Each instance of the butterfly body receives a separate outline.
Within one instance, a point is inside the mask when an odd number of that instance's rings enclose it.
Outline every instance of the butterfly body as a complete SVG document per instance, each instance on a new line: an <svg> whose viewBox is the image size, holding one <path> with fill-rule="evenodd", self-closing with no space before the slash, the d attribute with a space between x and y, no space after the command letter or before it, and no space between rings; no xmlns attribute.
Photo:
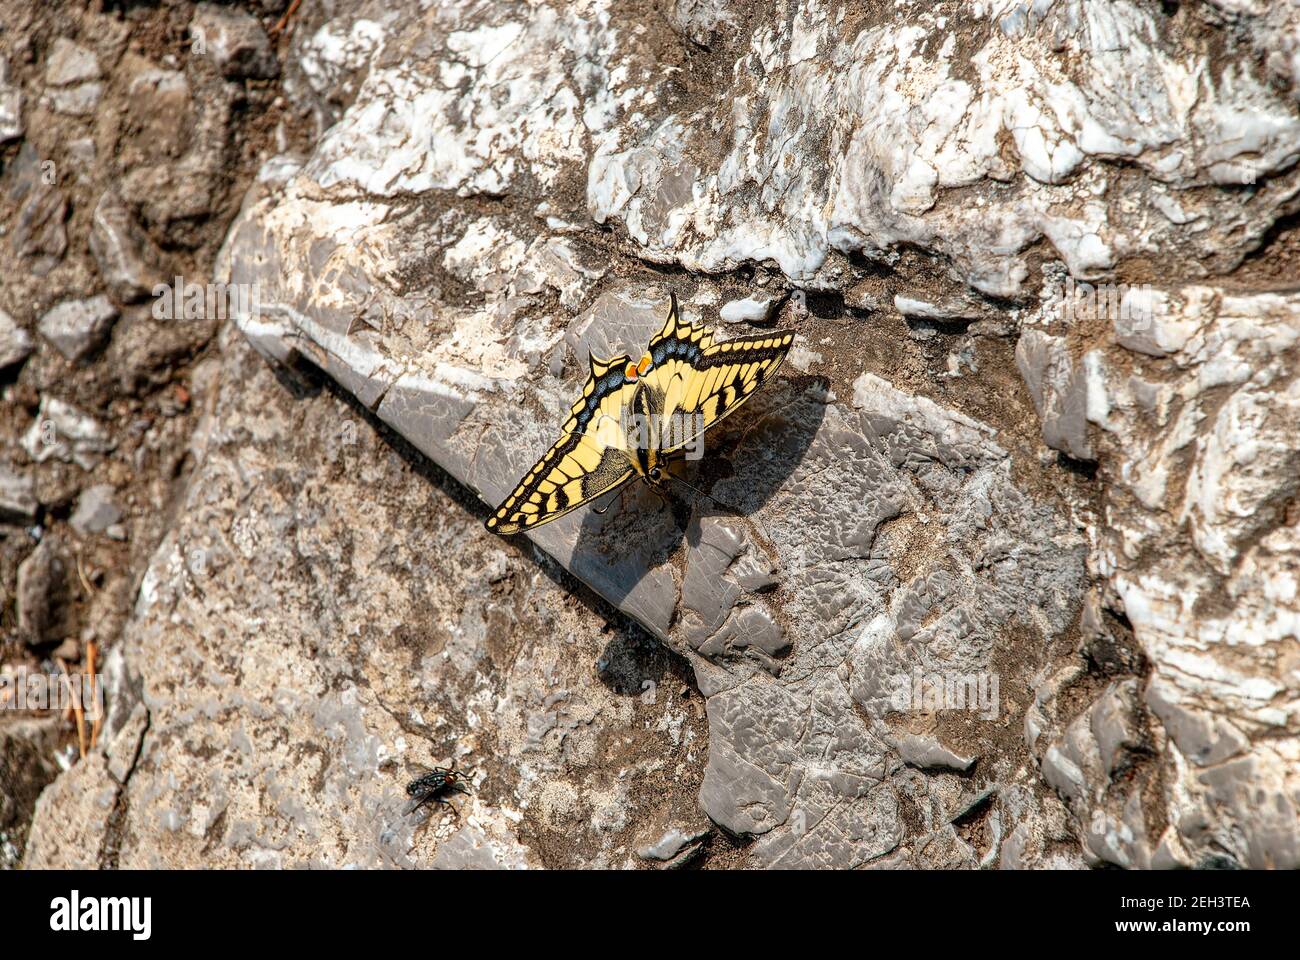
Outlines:
<svg viewBox="0 0 1300 960"><path fill-rule="evenodd" d="M590 375L556 443L538 462L486 522L487 529L507 535L554 520L638 477L661 489L667 460L674 455L697 453L705 431L737 408L779 367L794 340L794 332L787 331L714 343L711 331L681 322L674 295L667 321L638 362L624 354L607 360L590 356Z"/></svg>

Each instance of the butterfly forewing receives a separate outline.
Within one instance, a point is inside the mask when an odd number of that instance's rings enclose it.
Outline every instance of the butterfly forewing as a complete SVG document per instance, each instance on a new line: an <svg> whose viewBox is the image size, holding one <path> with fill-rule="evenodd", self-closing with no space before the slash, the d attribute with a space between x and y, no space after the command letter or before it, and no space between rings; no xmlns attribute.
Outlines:
<svg viewBox="0 0 1300 960"><path fill-rule="evenodd" d="M487 529L504 534L514 533L555 519L629 481L634 475L621 416L635 385L624 383L623 371L630 359L622 356L607 360L591 359L591 374L556 443L525 476L499 509L487 521Z"/></svg>

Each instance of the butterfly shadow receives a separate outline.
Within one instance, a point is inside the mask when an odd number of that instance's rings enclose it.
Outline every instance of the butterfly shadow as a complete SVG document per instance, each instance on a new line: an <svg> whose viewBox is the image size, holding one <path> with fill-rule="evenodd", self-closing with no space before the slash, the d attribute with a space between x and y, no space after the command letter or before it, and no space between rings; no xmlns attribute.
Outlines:
<svg viewBox="0 0 1300 960"><path fill-rule="evenodd" d="M659 623L666 634L676 611L677 593L674 578L667 565L689 533L699 534L694 517L712 515L748 517L778 495L783 483L802 461L820 427L828 400L828 382L824 377L805 376L777 378L733 414L706 433L701 458L673 470L687 482L710 497L716 487L725 508L674 481L667 482L673 493L666 502L640 481L630 485L621 502L593 505L610 508L600 516L589 506L571 519L581 522L566 563L543 562L534 550L521 548L520 555L534 561L544 574L619 630L638 633L641 623L657 622L647 611L659 610ZM489 506L325 373L308 364L295 372L293 394L301 398L324 389L374 428L379 438L421 477L481 521L491 514ZM656 595L657 609L627 602L638 586ZM683 661L672 673L689 677ZM614 661L618 650L606 650L606 657Z"/></svg>
<svg viewBox="0 0 1300 960"><path fill-rule="evenodd" d="M713 515L747 519L776 497L785 482L803 460L823 421L828 401L828 382L824 377L806 376L779 379L704 435L700 458L673 463L666 498L640 479L585 510L570 563L573 572L592 585L611 603L667 630L676 604L676 581L665 567L678 553L683 541L695 547L701 528L696 518Z"/></svg>

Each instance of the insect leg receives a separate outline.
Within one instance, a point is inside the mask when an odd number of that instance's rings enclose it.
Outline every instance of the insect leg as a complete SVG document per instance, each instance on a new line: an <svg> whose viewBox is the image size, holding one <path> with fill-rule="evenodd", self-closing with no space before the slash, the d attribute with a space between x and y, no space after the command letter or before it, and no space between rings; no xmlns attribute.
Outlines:
<svg viewBox="0 0 1300 960"><path fill-rule="evenodd" d="M616 502L620 504L620 510L625 495L629 486L625 483L619 491L617 498L611 498L610 502L606 504L603 508L592 508L591 512L598 515L604 515Z"/></svg>

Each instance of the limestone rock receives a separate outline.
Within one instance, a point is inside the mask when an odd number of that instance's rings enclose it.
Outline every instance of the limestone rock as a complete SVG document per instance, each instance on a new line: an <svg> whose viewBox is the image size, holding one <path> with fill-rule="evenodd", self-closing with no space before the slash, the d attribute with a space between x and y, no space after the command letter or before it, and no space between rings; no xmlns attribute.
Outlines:
<svg viewBox="0 0 1300 960"><path fill-rule="evenodd" d="M95 534L104 533L118 523L122 516L122 511L114 500L114 488L108 484L98 484L84 490L78 500L76 508L69 521L72 527L82 534Z"/></svg>
<svg viewBox="0 0 1300 960"><path fill-rule="evenodd" d="M199 3L190 26L190 35L195 38L200 38L222 74L229 79L257 78L266 79L273 77L278 73L279 66L266 35L258 21L249 14L208 3Z"/></svg>
<svg viewBox="0 0 1300 960"><path fill-rule="evenodd" d="M21 90L9 81L9 72L8 59L0 54L0 144L21 138L25 131L23 120L23 95Z"/></svg>
<svg viewBox="0 0 1300 960"><path fill-rule="evenodd" d="M18 568L16 607L19 632L30 645L38 645L50 639L50 629L58 615L56 608L56 596L60 591L64 568L58 541L52 537L45 537Z"/></svg>
<svg viewBox="0 0 1300 960"><path fill-rule="evenodd" d="M16 869L20 864L27 837L32 811L42 790L57 777L59 769L53 758L60 736L59 721L55 718L13 720L0 726L0 803L0 869Z"/></svg>
<svg viewBox="0 0 1300 960"><path fill-rule="evenodd" d="M40 410L22 440L22 447L35 462L41 463L53 457L66 462L75 463L83 469L91 469L114 445L114 441L103 424L66 402L48 395L42 396Z"/></svg>
<svg viewBox="0 0 1300 960"><path fill-rule="evenodd" d="M1029 329L1022 332L1016 348L1016 364L1028 387L1041 420L1044 443L1076 459L1091 461L1094 457L1088 436L1087 411L1087 382L1081 367L1071 358L1064 339L1047 335L1037 330Z"/></svg>
<svg viewBox="0 0 1300 960"><path fill-rule="evenodd" d="M98 59L94 52L64 37L57 37L53 41L45 62L45 81L47 85L60 87L100 79L102 75Z"/></svg>
<svg viewBox="0 0 1300 960"><path fill-rule="evenodd" d="M131 303L145 298L151 293L158 274L144 253L152 246L114 190L105 191L96 205L91 226L90 248L98 264L101 277L116 300L123 303Z"/></svg>
<svg viewBox="0 0 1300 960"><path fill-rule="evenodd" d="M0 463L0 521L12 523L30 523L35 519L38 506L34 490L34 481L30 475Z"/></svg>
<svg viewBox="0 0 1300 960"><path fill-rule="evenodd" d="M66 301L55 306L43 315L38 324L38 331L48 341L70 362L80 362L104 344L118 315L118 310L106 296L102 294L88 299Z"/></svg>
<svg viewBox="0 0 1300 960"><path fill-rule="evenodd" d="M11 248L19 258L31 261L30 268L36 275L46 275L63 258L68 246L66 224L68 209L67 198L57 186L56 167L38 157L30 143L24 143L19 152L8 193L10 201L17 206L18 214L9 238Z"/></svg>
<svg viewBox="0 0 1300 960"><path fill-rule="evenodd" d="M31 354L33 347L33 341L29 332L18 325L7 312L0 310L0 370L19 364Z"/></svg>

